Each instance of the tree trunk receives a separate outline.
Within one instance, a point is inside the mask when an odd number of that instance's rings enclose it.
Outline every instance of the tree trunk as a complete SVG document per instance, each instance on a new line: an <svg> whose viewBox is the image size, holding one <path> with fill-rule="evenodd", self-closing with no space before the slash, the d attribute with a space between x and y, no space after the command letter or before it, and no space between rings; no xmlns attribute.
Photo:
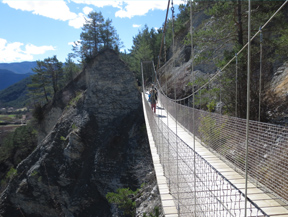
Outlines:
<svg viewBox="0 0 288 217"><path fill-rule="evenodd" d="M43 85L43 89L46 101L47 102L49 102L46 90L45 85Z"/></svg>
<svg viewBox="0 0 288 217"><path fill-rule="evenodd" d="M244 45L243 40L243 36L242 21L242 15L241 0L237 0L237 7L238 11L237 9L238 13L237 12L238 20L238 43L242 46Z"/></svg>

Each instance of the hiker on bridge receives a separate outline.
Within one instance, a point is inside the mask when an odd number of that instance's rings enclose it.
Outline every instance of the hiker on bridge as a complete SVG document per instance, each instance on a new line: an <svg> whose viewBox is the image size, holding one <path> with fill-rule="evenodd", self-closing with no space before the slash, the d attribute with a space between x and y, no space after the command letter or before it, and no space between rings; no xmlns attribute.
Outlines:
<svg viewBox="0 0 288 217"><path fill-rule="evenodd" d="M152 83L152 87L149 94L149 100L151 104L151 106L152 112L153 110L155 114L156 112L156 106L157 100L157 96L158 92L157 94L157 89L155 88L153 84Z"/></svg>

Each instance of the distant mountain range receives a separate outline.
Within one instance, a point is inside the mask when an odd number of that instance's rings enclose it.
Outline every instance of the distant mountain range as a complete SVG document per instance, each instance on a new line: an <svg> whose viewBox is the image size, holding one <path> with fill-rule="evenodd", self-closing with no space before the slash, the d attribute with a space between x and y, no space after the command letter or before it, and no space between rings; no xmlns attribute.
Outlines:
<svg viewBox="0 0 288 217"><path fill-rule="evenodd" d="M27 99L26 95L27 91L26 85L31 82L30 76L33 73L32 68L37 66L36 60L35 62L31 62L9 63L0 63L0 107L9 107L11 106L16 107L20 107L24 106Z"/></svg>
<svg viewBox="0 0 288 217"><path fill-rule="evenodd" d="M4 69L0 69L0 90L2 90L18 82L19 81L24 80L22 79L26 78L33 74L32 73L22 74L17 74L11 71Z"/></svg>
<svg viewBox="0 0 288 217"><path fill-rule="evenodd" d="M0 108L5 107L10 107L21 108L25 106L28 101L29 97L28 99L27 93L28 91L27 84L31 83L31 77L27 77L16 83L1 91L0 92Z"/></svg>
<svg viewBox="0 0 288 217"><path fill-rule="evenodd" d="M14 63L0 63L0 69L5 69L13 72L18 74L22 74L33 73L32 68L36 67L37 65L36 61L31 62L25 61L26 62Z"/></svg>

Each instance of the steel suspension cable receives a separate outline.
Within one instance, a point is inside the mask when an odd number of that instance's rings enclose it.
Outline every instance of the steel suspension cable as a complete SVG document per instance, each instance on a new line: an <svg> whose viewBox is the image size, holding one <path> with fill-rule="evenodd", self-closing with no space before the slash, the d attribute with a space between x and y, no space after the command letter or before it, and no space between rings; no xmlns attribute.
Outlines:
<svg viewBox="0 0 288 217"><path fill-rule="evenodd" d="M174 23L174 11L173 0L172 1L171 5L172 5L171 9L172 13L172 53L173 63L173 67L175 67L175 56L174 58L175 52L175 38Z"/></svg>
<svg viewBox="0 0 288 217"><path fill-rule="evenodd" d="M219 70L210 78L210 82L217 78L217 76L222 72L220 71L224 71L229 64L236 58L236 54L230 61ZM288 2L288 0L286 0L278 9L266 22L262 27L262 31L266 26L277 14ZM255 36L251 37L250 41L247 42L237 53L238 56L248 45L260 32L260 30L259 30L253 35ZM194 94L192 94L180 99L174 100L170 98L170 100L177 101L183 100L191 97ZM202 89L210 83L208 82L206 82L206 83L196 90L195 93L196 93L201 89Z"/></svg>
<svg viewBox="0 0 288 217"><path fill-rule="evenodd" d="M166 27L167 20L170 4L170 0L168 0L167 10L166 12L166 16L165 20L163 33L162 38L160 49L158 58L157 71L160 65L161 52L162 52L163 41L165 41ZM165 53L165 58L166 56L166 51ZM165 44L164 45L165 47Z"/></svg>

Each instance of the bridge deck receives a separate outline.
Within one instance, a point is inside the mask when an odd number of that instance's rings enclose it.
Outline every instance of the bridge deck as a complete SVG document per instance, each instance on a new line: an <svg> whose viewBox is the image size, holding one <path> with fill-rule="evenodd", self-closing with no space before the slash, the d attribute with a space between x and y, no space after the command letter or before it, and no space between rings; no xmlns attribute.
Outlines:
<svg viewBox="0 0 288 217"><path fill-rule="evenodd" d="M167 181L164 175L162 166L161 166L155 145L152 136L151 131L144 106L143 105L144 111L146 124L153 160L158 184L160 193L165 216L178 216L176 207L172 197L169 193L169 190L167 185ZM245 179L232 168L229 166L217 156L205 147L201 145L199 141L196 140L195 145L195 149L197 153L209 163L228 180L235 186L244 193L245 191ZM266 194L260 189L253 184L248 181L248 197L269 216L275 216L288 217L288 210L281 205L273 196ZM169 127L175 134L177 129L177 134L186 144L192 148L194 148L193 135L180 125L176 124L175 120L170 115L166 116L166 111L162 108L160 103L157 104L156 115L157 117L162 119L164 123L169 123ZM142 96L142 101L144 98ZM147 94L144 95L147 97Z"/></svg>
<svg viewBox="0 0 288 217"><path fill-rule="evenodd" d="M168 217L178 217L178 212L175 205L173 198L170 193L168 188L167 181L166 177L164 175L163 168L160 162L159 157L152 134L148 119L147 120L146 108L147 107L143 106L144 113L146 125L147 132L150 146L151 156L152 154L153 163L157 181L159 191L162 204L163 210L164 215ZM144 106L144 101L145 99L143 95L142 96L142 100Z"/></svg>

